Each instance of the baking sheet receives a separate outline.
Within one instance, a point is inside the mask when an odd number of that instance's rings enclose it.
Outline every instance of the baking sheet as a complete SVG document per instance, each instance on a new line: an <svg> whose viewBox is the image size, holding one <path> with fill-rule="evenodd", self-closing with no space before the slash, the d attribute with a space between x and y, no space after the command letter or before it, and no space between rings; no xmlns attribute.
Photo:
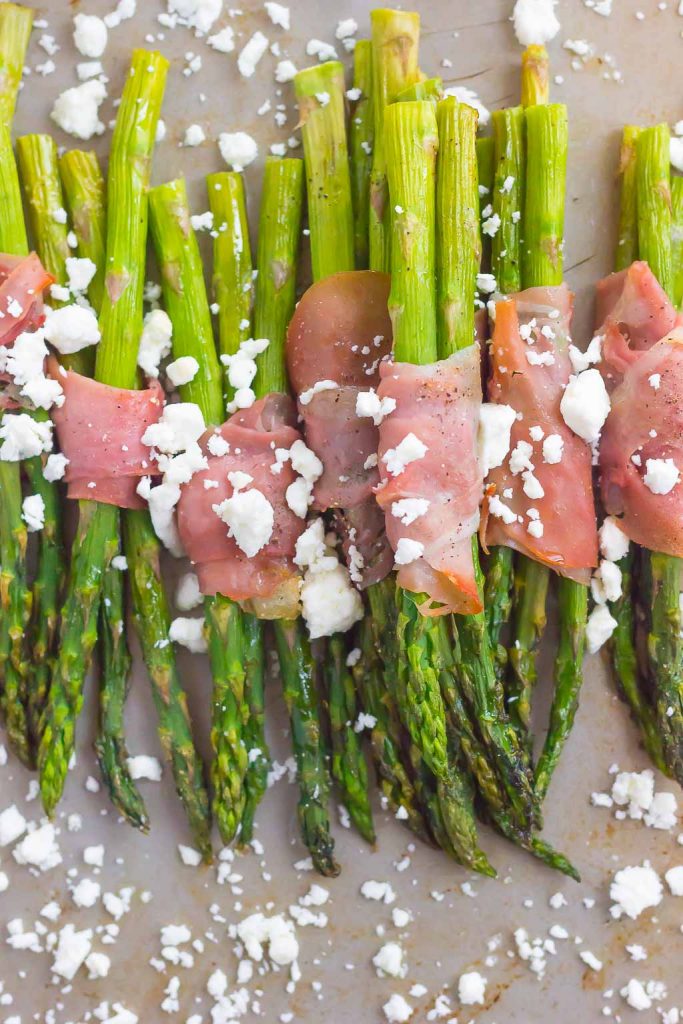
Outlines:
<svg viewBox="0 0 683 1024"><path fill-rule="evenodd" d="M590 807L590 792L610 787L609 765L634 770L648 766L626 712L613 693L599 659L588 660L580 712L546 804L545 836L570 855L584 876L580 886L558 876L485 831L484 844L501 877L496 882L472 877L418 842L377 808L378 844L374 852L334 821L342 877L324 883L331 893L328 928L298 928L302 977L293 995L287 995L283 971L258 978L262 1019L270 1022L291 1011L296 1021L375 1022L390 994L421 982L429 994L412 1002L416 1021L424 1022L437 994L445 991L459 1020L504 1024L600 1018L604 1005L627 1021L635 1016L617 993L630 977L665 981L670 991L660 1008L683 1005L681 965L681 902L671 897L635 922L609 920L609 879L617 868L649 858L660 873L683 859L676 835L647 829L639 822L615 822L609 810ZM79 754L57 820L64 865L37 878L13 864L8 850L0 851L0 870L7 869L13 884L0 897L0 977L14 1002L0 1006L0 1021L18 1014L24 1023L54 1009L56 1022L83 1020L102 1000L121 1001L143 1021L184 1020L195 1012L209 1020L206 979L219 966L234 984L236 962L224 923L215 923L209 908L214 903L228 923L270 903L281 912L305 892L315 877L292 868L306 854L299 841L295 813L296 788L284 779L270 790L259 813L257 835L266 853L238 857L239 894L216 882L216 868L187 868L179 860L176 843L190 840L167 772L161 784L141 783L154 825L146 838L118 824L105 795L86 791L85 778L95 774L92 703L90 699L79 727ZM673 5L615 0L611 18L599 17L579 0L559 3L562 31L551 47L553 71L564 79L552 88L553 97L570 105L570 130L566 246L567 277L578 295L577 336L590 323L590 283L611 267L616 199L614 184L621 124L677 120L683 113L679 88L683 21ZM192 150L178 146L188 123L199 122L211 141L222 131L244 129L255 134L263 157L269 143L287 139L296 124L291 86L283 86L281 99L290 111L288 125L276 130L271 113L258 117L255 111L268 96L275 106L272 57L267 54L252 80L240 79L233 55L218 54L180 28L156 44L173 60L163 113L169 133L155 155L155 181L186 174L195 213L207 208L202 177L222 164L214 141ZM413 4L422 14L421 66L430 74L441 73L447 84L468 84L491 109L517 102L520 51L509 24L510 0L432 0ZM4 925L18 915L28 929L47 900L56 899L65 907L59 923L93 928L110 920L101 908L76 910L68 894L66 870L97 877L81 863L84 846L105 843L105 866L98 878L104 891L135 885L131 912L121 920L117 944L97 947L113 957L109 978L89 982L82 970L67 992L50 983L50 955L14 952L4 945ZM292 1L292 32L272 27L259 3L248 0L233 23L243 41L258 27L301 67L307 38L331 41L337 19L353 15L367 34L369 2ZM61 46L54 76L30 76L19 99L17 132L49 130L48 111L56 91L76 82L69 24L76 7L65 0L53 0L38 7ZM395 905L415 915L401 939L409 966L405 980L377 979L370 960L384 940L397 937L389 907L361 899L359 885L369 878L390 881L398 896ZM136 18L111 31L104 63L110 81L105 120L114 115L111 99L119 94L131 47L160 31L157 0L139 0ZM170 967L160 976L147 963L160 953L159 928L170 923L186 923L206 945L192 970ZM131 753L159 754L147 681L137 658L128 714ZM544 938L554 922L570 932L539 981L517 957L508 956L517 927ZM179 654L201 745L207 748L209 677L204 658ZM12 760L0 772L0 809L15 800L26 817L39 818L38 801L25 803L31 777ZM485 1006L460 1008L452 988L462 970L477 968L488 978ZM277 685L270 687L268 715L273 756L283 762L290 752ZM597 56L578 72L560 44L568 38L590 41ZM168 1018L159 1007L171 976L180 977L180 1013ZM255 222L260 166L247 169L252 226ZM181 74L187 51L202 54L203 70L187 79ZM634 941L648 948L645 963L631 963L624 947ZM605 965L597 974L579 959L579 950L591 950ZM114 5L92 0L77 9L103 14ZM29 66L46 60L34 33ZM67 815L82 814L82 831L68 832ZM569 905L554 911L547 902L559 890ZM540 687L548 692L550 660L546 658ZM491 955L486 942L500 935L500 948ZM657 1020L655 1006L637 1019ZM96 144L104 155L110 133ZM57 131L59 144L75 144Z"/></svg>

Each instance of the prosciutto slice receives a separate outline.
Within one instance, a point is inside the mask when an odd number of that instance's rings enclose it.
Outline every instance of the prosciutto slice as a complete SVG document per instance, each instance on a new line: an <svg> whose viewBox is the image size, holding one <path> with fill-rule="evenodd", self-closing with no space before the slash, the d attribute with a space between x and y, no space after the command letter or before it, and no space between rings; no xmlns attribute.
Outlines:
<svg viewBox="0 0 683 1024"><path fill-rule="evenodd" d="M636 261L628 268L603 279L597 284L596 313L597 332L602 338L602 362L600 368L609 391L615 388L629 367L646 351L671 331L677 322L677 313L646 262Z"/></svg>
<svg viewBox="0 0 683 1024"><path fill-rule="evenodd" d="M289 449L301 435L294 425L296 416L292 401L285 395L271 394L238 412L219 428L206 432L200 443L208 462L208 468L195 474L187 485L183 486L178 507L178 530L186 553L195 566L201 590L205 595L221 594L236 601L249 602L261 617L278 618L298 615L299 590L297 570L293 562L297 540L306 525L286 504L286 489L297 477L289 462L276 462L274 449ZM254 557L247 557L228 533L228 528L212 507L233 496L234 490L227 476L237 471L248 474L253 480L249 486L261 491L274 509L274 525L270 540ZM230 445L229 453L218 456L211 454L207 443L216 434Z"/></svg>
<svg viewBox="0 0 683 1024"><path fill-rule="evenodd" d="M381 481L375 496L384 513L387 535L400 563L403 547L420 554L405 564L399 564L398 584L405 589L428 596L419 611L431 616L456 612L466 614L482 611L482 603L475 578L472 554L472 538L478 529L483 483L477 452L477 436L481 395L479 346L475 345L440 362L428 365L385 362L380 367L381 383L377 394L396 400L396 410L380 425L379 458ZM406 463L402 470L393 453L411 433L426 449L424 455ZM422 499L424 511L411 521L405 511L419 506L395 504L408 499ZM422 546L417 550L410 541Z"/></svg>
<svg viewBox="0 0 683 1024"><path fill-rule="evenodd" d="M645 351L637 350L611 397L612 408L602 434L600 450L601 494L607 514L620 516L619 525L631 540L646 548L674 556L683 557L683 483L678 482L666 493L654 493L649 478L650 460L671 460L680 473L683 468L683 329L680 325Z"/></svg>
<svg viewBox="0 0 683 1024"><path fill-rule="evenodd" d="M43 323L43 308L42 291L55 280L45 269L36 253L32 252L28 257L18 257L6 254L0 254L0 345L5 346L11 345L18 335L25 331L34 330Z"/></svg>
<svg viewBox="0 0 683 1024"><path fill-rule="evenodd" d="M324 470L314 489L314 506L318 511L339 510L335 518L350 565L359 560L363 567L353 574L356 582L365 587L383 578L391 569L393 558L385 538L382 517L378 515L372 492L380 481L375 459L378 443L378 429L371 418L356 415L357 396L378 385L380 361L391 352L392 330L387 308L390 283L389 275L368 271L351 271L332 275L310 287L300 301L288 329L287 358L290 381L299 398L298 406L308 445L322 461Z"/></svg>
<svg viewBox="0 0 683 1024"><path fill-rule="evenodd" d="M149 448L140 440L148 427L159 420L163 411L163 390L156 380L146 390L128 390L109 386L74 372L61 369L55 359L49 359L50 374L61 383L64 394L64 404L51 410L61 450L68 460L65 477L68 487L68 497L74 499L88 499L129 509L143 509L146 503L135 493L140 477L153 473Z"/></svg>
<svg viewBox="0 0 683 1024"><path fill-rule="evenodd" d="M500 467L491 470L487 482L487 498L481 533L483 546L507 545L562 574L588 583L591 568L597 564L598 538L592 487L590 448L565 423L560 411L561 396L572 372L568 349L573 296L565 284L556 287L532 288L497 303L494 334L490 347L491 374L488 386L489 401L511 406L518 414L511 431L511 454ZM561 448L561 461L554 461ZM521 457L528 452L527 464Z"/></svg>

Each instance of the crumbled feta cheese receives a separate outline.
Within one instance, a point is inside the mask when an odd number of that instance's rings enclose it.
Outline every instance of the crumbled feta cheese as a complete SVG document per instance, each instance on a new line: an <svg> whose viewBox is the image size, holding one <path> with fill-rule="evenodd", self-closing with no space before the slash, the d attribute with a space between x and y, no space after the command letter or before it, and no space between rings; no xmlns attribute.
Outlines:
<svg viewBox="0 0 683 1024"><path fill-rule="evenodd" d="M193 380L199 371L199 362L192 356L182 356L166 366L166 373L169 380L174 387L179 387L189 383Z"/></svg>
<svg viewBox="0 0 683 1024"><path fill-rule="evenodd" d="M483 403L480 408L478 435L478 455L484 478L491 469L502 465L510 449L510 432L516 418L516 411L509 405L489 403Z"/></svg>
<svg viewBox="0 0 683 1024"><path fill-rule="evenodd" d="M388 905L394 903L397 896L389 882L385 882L372 880L369 880L361 884L360 891L362 896L366 899L381 902Z"/></svg>
<svg viewBox="0 0 683 1024"><path fill-rule="evenodd" d="M673 896L683 896L683 865L676 865L665 872L665 879Z"/></svg>
<svg viewBox="0 0 683 1024"><path fill-rule="evenodd" d="M205 34L209 31L221 13L222 7L222 0L168 0L167 7L169 15L175 15L190 27L196 29L198 33Z"/></svg>
<svg viewBox="0 0 683 1024"><path fill-rule="evenodd" d="M391 1024L404 1024L409 1021L413 1013L413 1009L403 996L397 993L393 993L389 999L382 1007L385 1018Z"/></svg>
<svg viewBox="0 0 683 1024"><path fill-rule="evenodd" d="M384 463L389 474L393 476L399 476L411 462L424 458L429 448L413 433L409 432L395 448L388 449L381 458Z"/></svg>
<svg viewBox="0 0 683 1024"><path fill-rule="evenodd" d="M167 313L160 309L153 309L145 316L139 345L137 361L138 365L148 377L158 378L160 361L171 352L172 324Z"/></svg>
<svg viewBox="0 0 683 1024"><path fill-rule="evenodd" d="M593 654L597 652L612 635L618 624L609 611L607 605L596 605L588 617L586 631L586 640L589 653Z"/></svg>
<svg viewBox="0 0 683 1024"><path fill-rule="evenodd" d="M179 843L178 848L179 854L183 864L187 866L197 867L201 863L202 859L201 853L195 849Z"/></svg>
<svg viewBox="0 0 683 1024"><path fill-rule="evenodd" d="M236 927L236 935L244 945L247 956L258 963L264 959L264 947L268 946L268 956L271 962L279 966L287 966L292 964L298 959L299 947L293 924L280 914L267 917L262 913L255 913L240 921Z"/></svg>
<svg viewBox="0 0 683 1024"><path fill-rule="evenodd" d="M65 262L68 281L68 286L71 292L75 294L82 294L86 292L97 270L95 263L91 259L84 257L67 257Z"/></svg>
<svg viewBox="0 0 683 1024"><path fill-rule="evenodd" d="M245 491L235 489L233 495L217 505L212 506L214 511L229 528L228 535L234 538L237 545L248 557L254 557L271 539L274 526L274 513L273 506L262 492L255 487Z"/></svg>
<svg viewBox="0 0 683 1024"><path fill-rule="evenodd" d="M600 549L603 556L609 561L616 562L625 557L628 552L630 543L628 537L621 529L617 520L611 516L607 516L600 527L599 534Z"/></svg>
<svg viewBox="0 0 683 1024"><path fill-rule="evenodd" d="M79 62L76 66L76 71L78 79L82 82L101 75L105 72L101 61L87 61L85 62ZM69 240L69 243L72 248L76 248L77 244L74 238L72 245L72 240Z"/></svg>
<svg viewBox="0 0 683 1024"><path fill-rule="evenodd" d="M408 526L426 514L431 504L429 500L422 498L404 498L392 503L391 510L391 514L402 522L404 526Z"/></svg>
<svg viewBox="0 0 683 1024"><path fill-rule="evenodd" d="M101 888L99 884L91 879L87 878L82 878L74 887L71 894L74 902L77 907L86 908L92 908L98 901L101 894Z"/></svg>
<svg viewBox="0 0 683 1024"><path fill-rule="evenodd" d="M87 140L104 132L105 126L98 118L99 107L107 95L105 85L98 79L90 79L77 86L67 89L59 95L54 104L50 116L61 129L79 139Z"/></svg>
<svg viewBox="0 0 683 1024"><path fill-rule="evenodd" d="M369 391L360 391L357 396L356 401L356 415L360 418L372 418L374 426L380 426L386 416L392 413L396 408L396 399L389 397L380 398L372 387Z"/></svg>
<svg viewBox="0 0 683 1024"><path fill-rule="evenodd" d="M548 464L557 464L561 462L564 448L564 439L558 434L549 434L543 441L542 453L544 462Z"/></svg>
<svg viewBox="0 0 683 1024"><path fill-rule="evenodd" d="M363 604L359 593L350 581L348 570L336 561L334 567L315 572L315 567L308 568L301 589L302 614L306 622L311 639L331 635L337 632L346 632L352 625L363 617Z"/></svg>
<svg viewBox="0 0 683 1024"><path fill-rule="evenodd" d="M661 880L649 863L645 861L643 865L626 867L616 872L610 887L610 897L615 902L610 912L615 919L625 914L630 918L636 920L645 909L656 906L661 902L663 890Z"/></svg>
<svg viewBox="0 0 683 1024"><path fill-rule="evenodd" d="M372 961L377 970L379 976L404 977L406 972L406 965L404 962L404 952L400 944L396 942L386 942L373 957Z"/></svg>
<svg viewBox="0 0 683 1024"><path fill-rule="evenodd" d="M533 44L542 45L553 39L559 31L561 26L555 13L555 0L516 0L512 17L515 33L520 44L524 46L528 46Z"/></svg>
<svg viewBox="0 0 683 1024"><path fill-rule="evenodd" d="M93 845L85 848L83 852L83 862L89 866L102 867L104 863L104 845Z"/></svg>
<svg viewBox="0 0 683 1024"><path fill-rule="evenodd" d="M338 22L335 32L335 38L339 40L347 39L356 34L358 30L358 24L354 18L350 17Z"/></svg>
<svg viewBox="0 0 683 1024"><path fill-rule="evenodd" d="M204 622L203 618L176 617L171 623L169 630L169 639L184 646L193 653L207 653L207 644L204 629Z"/></svg>
<svg viewBox="0 0 683 1024"><path fill-rule="evenodd" d="M26 835L13 851L13 857L19 864L37 868L42 872L46 872L61 863L62 858L56 838L55 827L50 823L46 823Z"/></svg>
<svg viewBox="0 0 683 1024"><path fill-rule="evenodd" d="M560 405L561 414L567 426L585 441L591 443L597 441L610 409L610 400L602 377L598 369L588 369L575 376L571 377L562 397Z"/></svg>
<svg viewBox="0 0 683 1024"><path fill-rule="evenodd" d="M52 968L53 973L58 975L68 981L72 981L77 972L91 952L93 932L91 928L78 932L73 924L67 924L60 930Z"/></svg>
<svg viewBox="0 0 683 1024"><path fill-rule="evenodd" d="M297 69L293 62L289 59L285 59L278 62L275 72L275 78L276 82L283 84L294 79L294 78L297 73Z"/></svg>
<svg viewBox="0 0 683 1024"><path fill-rule="evenodd" d="M672 136L670 139L670 163L679 171L683 171L683 138Z"/></svg>
<svg viewBox="0 0 683 1024"><path fill-rule="evenodd" d="M96 317L92 309L73 304L52 310L46 307L46 319L44 327L45 339L63 355L75 353L85 348L98 343L101 337Z"/></svg>
<svg viewBox="0 0 683 1024"><path fill-rule="evenodd" d="M100 58L106 49L108 36L107 27L104 21L96 16L79 13L74 16L74 23L73 41L78 51L84 56L90 58Z"/></svg>
<svg viewBox="0 0 683 1024"><path fill-rule="evenodd" d="M198 577L195 573L189 572L180 577L175 595L175 603L177 608L181 611L189 611L202 604L203 598L200 590Z"/></svg>
<svg viewBox="0 0 683 1024"><path fill-rule="evenodd" d="M622 595L622 574L620 568L614 563L605 559L601 561L599 568L595 572L591 581L591 590L596 604L603 604L607 601L616 601Z"/></svg>
<svg viewBox="0 0 683 1024"><path fill-rule="evenodd" d="M242 49L237 60L238 68L242 76L248 78L253 75L260 60L268 48L269 42L265 35L257 30L251 37Z"/></svg>
<svg viewBox="0 0 683 1024"><path fill-rule="evenodd" d="M339 386L334 380L324 379L318 381L310 388L302 392L299 396L299 401L301 405L305 406L309 404L315 395L321 392L329 390L336 390Z"/></svg>
<svg viewBox="0 0 683 1024"><path fill-rule="evenodd" d="M159 761L156 757L145 755L130 756L126 760L128 769L133 780L140 780L142 779L157 782L161 781L162 773L162 767Z"/></svg>
<svg viewBox="0 0 683 1024"><path fill-rule="evenodd" d="M22 506L22 518L27 525L29 532L36 532L43 529L45 522L45 503L42 495L38 494L30 495L23 499Z"/></svg>
<svg viewBox="0 0 683 1024"><path fill-rule="evenodd" d="M472 107L477 111L479 127L484 127L490 122L490 112L487 107L483 104L476 92L467 86L463 85L452 86L444 90L444 95L452 95L460 102Z"/></svg>
<svg viewBox="0 0 683 1024"><path fill-rule="evenodd" d="M639 980L631 978L628 982L626 986L619 991L629 1006L638 1011L643 1011L651 1008L652 1002L643 985Z"/></svg>
<svg viewBox="0 0 683 1024"><path fill-rule="evenodd" d="M207 42L214 50L224 53L229 53L233 51L235 47L235 36L234 29L230 26L226 26L218 32L208 37Z"/></svg>
<svg viewBox="0 0 683 1024"><path fill-rule="evenodd" d="M603 969L603 963L589 950L579 952L580 959L591 969L597 972Z"/></svg>
<svg viewBox="0 0 683 1024"><path fill-rule="evenodd" d="M290 10L288 7L276 2L273 0L266 0L264 7L268 16L273 24L282 28L288 32L290 28Z"/></svg>
<svg viewBox="0 0 683 1024"><path fill-rule="evenodd" d="M458 980L458 996L459 1000L462 1005L471 1005L478 1004L483 1005L485 997L485 992L487 979L476 971L463 973Z"/></svg>
<svg viewBox="0 0 683 1024"><path fill-rule="evenodd" d="M0 459L4 461L20 461L37 456L52 449L53 444L52 423L39 421L24 413L18 414L5 414L0 424Z"/></svg>
<svg viewBox="0 0 683 1024"><path fill-rule="evenodd" d="M313 38L308 41L306 45L306 53L308 56L317 57L321 63L331 60L337 60L337 54L335 48L331 45L318 39Z"/></svg>
<svg viewBox="0 0 683 1024"><path fill-rule="evenodd" d="M43 471L44 478L49 482L54 482L64 478L66 467L69 461L62 453L53 453L48 456Z"/></svg>
<svg viewBox="0 0 683 1024"><path fill-rule="evenodd" d="M219 150L224 161L236 171L241 171L255 160L258 154L258 145L252 136L242 131L221 133L218 139Z"/></svg>
<svg viewBox="0 0 683 1024"><path fill-rule="evenodd" d="M592 365L600 362L602 358L602 344L604 339L604 335L596 335L591 340L587 349L584 353L573 344L569 344L569 353L570 359L574 373L577 374L587 369Z"/></svg>
<svg viewBox="0 0 683 1024"><path fill-rule="evenodd" d="M111 965L111 960L106 954L99 952L92 952L84 959L85 966L88 971L88 976L89 980L108 977Z"/></svg>
<svg viewBox="0 0 683 1024"><path fill-rule="evenodd" d="M201 145L206 139L205 133L201 125L194 123L186 127L183 140L183 146L192 148Z"/></svg>
<svg viewBox="0 0 683 1024"><path fill-rule="evenodd" d="M25 833L27 824L25 819L14 803L0 813L0 847L4 847L13 843Z"/></svg>
<svg viewBox="0 0 683 1024"><path fill-rule="evenodd" d="M667 495L680 482L680 473L672 458L662 459L646 459L646 471L642 480L652 493L659 495Z"/></svg>
<svg viewBox="0 0 683 1024"><path fill-rule="evenodd" d="M424 544L409 538L403 537L398 540L395 551L395 565L404 565L409 564L422 557L424 553Z"/></svg>

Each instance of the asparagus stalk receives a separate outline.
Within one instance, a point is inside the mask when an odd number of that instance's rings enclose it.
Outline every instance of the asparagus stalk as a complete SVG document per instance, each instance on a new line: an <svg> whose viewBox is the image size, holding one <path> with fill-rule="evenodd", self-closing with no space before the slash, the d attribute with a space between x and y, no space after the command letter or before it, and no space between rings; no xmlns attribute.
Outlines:
<svg viewBox="0 0 683 1024"><path fill-rule="evenodd" d="M296 269L303 199L303 161L292 159L278 160L268 158L265 165L259 229L257 263L258 270L254 316L254 336L269 338L270 344L262 355L254 386L258 396L287 389L285 357L286 328L294 309ZM299 784L298 816L303 840L311 853L315 867L323 875L332 876L339 873L339 867L334 859L334 842L331 836L327 805L329 790L329 778L320 724L315 665L305 631L300 621L277 620L273 624L282 677L285 702L288 708Z"/></svg>
<svg viewBox="0 0 683 1024"><path fill-rule="evenodd" d="M141 320L146 230L146 191L151 156L168 63L160 54L136 51L126 83L113 137L110 164L110 212L107 236L107 283L100 318L101 340L97 356L96 375L101 381L132 388L136 381L136 362ZM79 522L66 597L62 610L59 650L52 677L39 754L43 803L48 814L52 814L62 792L74 744L75 722L82 705L84 680L96 636L96 622L104 573L118 547L119 509L103 504L81 501Z"/></svg>
<svg viewBox="0 0 683 1024"><path fill-rule="evenodd" d="M124 573L110 565L105 574L99 614L100 687L99 692L99 723L95 749L103 778L113 804L134 827L147 831L149 820L144 801L128 769L128 751L125 738L124 708L129 689L131 658L125 634L126 610ZM104 279L106 230L105 184L96 153L73 150L62 155L59 166L67 207L77 240L79 257L91 259L97 268L88 288L88 297L94 309L98 310L102 303Z"/></svg>
<svg viewBox="0 0 683 1024"><path fill-rule="evenodd" d="M374 144L370 191L369 236L370 269L389 272L390 268L390 248L391 234L388 204L387 162L385 150L386 142L384 124L386 109L403 89L419 81L418 56L420 19L418 13L381 9L371 11L374 133Z"/></svg>
<svg viewBox="0 0 683 1024"><path fill-rule="evenodd" d="M439 152L436 201L438 269L438 355L444 358L474 342L473 320L475 280L480 257L477 211L478 203L476 150L475 146L477 119L473 109L448 97L438 105ZM498 774L519 825L528 830L536 817L529 770L524 751L505 713L501 690L497 683L485 617L484 613L456 618L461 651L458 672L460 683L470 703L486 749ZM478 542L475 536L472 546L475 572L480 588L484 585L479 563Z"/></svg>
<svg viewBox="0 0 683 1024"><path fill-rule="evenodd" d="M673 301L676 309L680 310L683 303L683 176L676 175L672 178L671 185L672 217L672 251L673 273Z"/></svg>
<svg viewBox="0 0 683 1024"><path fill-rule="evenodd" d="M494 183L495 163L494 140L493 136L477 137L476 147L479 193L479 213L480 221L484 220L484 213L492 203ZM484 271L491 268L491 236L485 233L481 238L482 259L481 266Z"/></svg>
<svg viewBox="0 0 683 1024"><path fill-rule="evenodd" d="M441 78L437 77L433 77L415 82L408 86L396 95L395 101L400 102L415 100L430 100L435 103L443 97L443 83Z"/></svg>
<svg viewBox="0 0 683 1024"><path fill-rule="evenodd" d="M28 741L28 723L26 715L27 663L24 640L29 628L32 597L26 574L27 530L22 518L22 495L19 463L0 461L0 642L0 705L6 722L8 739L22 761L29 764L33 758ZM2 213L0 220L0 251L20 255L29 252L15 159L12 149L10 131L33 18L32 10L10 3L0 4L0 197Z"/></svg>
<svg viewBox="0 0 683 1024"><path fill-rule="evenodd" d="M253 268L248 228L244 184L241 174L234 172L222 172L208 177L207 184L210 205L214 218L214 264L213 283L214 295L219 307L219 349L221 354L232 355L250 335ZM249 756L243 780L242 811L239 841L246 844L252 840L255 812L266 790L270 759L265 733L265 673L263 625L257 617L232 605L229 620L234 632L239 634L232 655L235 662L242 661L243 687L242 703L245 720L242 725L243 743ZM226 405L232 396L226 368L223 397ZM228 603L224 598L214 608L226 620Z"/></svg>
<svg viewBox="0 0 683 1024"><path fill-rule="evenodd" d="M346 133L344 67L340 62L331 61L298 72L294 80L304 147L313 279L317 281L332 273L354 269L354 235L351 184Z"/></svg>
<svg viewBox="0 0 683 1024"><path fill-rule="evenodd" d="M542 45L532 44L525 49L522 56L521 101L523 107L547 104L549 100L549 58L546 48Z"/></svg>
<svg viewBox="0 0 683 1024"><path fill-rule="evenodd" d="M354 69L353 88L360 94L353 104L349 125L349 153L354 233L354 252L356 269L366 269L369 264L369 218L370 184L373 156L374 132L374 116L372 98L372 44L370 40L359 40L354 50Z"/></svg>
<svg viewBox="0 0 683 1024"><path fill-rule="evenodd" d="M179 388L182 400L198 404L207 426L221 423L224 417L220 367L215 345L199 247L190 223L190 216L184 180L179 179L152 189L149 195L151 233L161 274L164 303L173 324L173 357L193 356L200 365L196 377ZM211 738L214 754L211 769L213 792L213 810L223 842L228 843L234 839L240 824L244 805L244 783L249 756L242 736L246 718L242 612L238 604L223 596L205 598L204 605L209 654L213 678Z"/></svg>
<svg viewBox="0 0 683 1024"><path fill-rule="evenodd" d="M681 580L681 559L656 552L648 552L649 570L652 582L651 617L647 645L650 675L654 689L655 714L662 740L664 760L669 774L683 782L683 639L681 635L682 619L680 603ZM672 258L672 214L670 184L669 127L661 124L642 131L638 137L636 171L639 257L646 261L670 298L674 301L674 270Z"/></svg>
<svg viewBox="0 0 683 1024"><path fill-rule="evenodd" d="M331 274L354 268L354 231L350 175L344 112L344 78L342 65L330 62L300 72L294 79L303 131L313 277L315 282ZM346 663L347 645L343 635L334 635L328 642L324 673L332 749L331 770L352 820L363 837L374 843L375 836L369 797L367 765L359 738L354 729L358 709L353 676Z"/></svg>
<svg viewBox="0 0 683 1024"><path fill-rule="evenodd" d="M436 214L435 162L439 141L435 105L430 101L410 101L393 105L385 111L385 146L392 213L391 262L392 277L389 306L393 329L394 357L399 362L430 363L437 359ZM483 852L478 848L472 804L459 768L449 760L445 709L440 686L438 632L439 624L419 613L418 606L424 597L398 589L397 642L398 646L397 695L399 710L414 745L435 778L444 828L460 862L485 874L494 873ZM465 333L468 329L466 310L453 293L440 286L438 297L449 305L441 310L440 325L453 339L458 328L450 314L450 305L456 305L465 318ZM468 233L469 220L460 223L464 235ZM477 222L475 205L472 211L475 232ZM467 343L473 343L473 325ZM465 257L467 241L459 252ZM440 259L449 257L444 248Z"/></svg>

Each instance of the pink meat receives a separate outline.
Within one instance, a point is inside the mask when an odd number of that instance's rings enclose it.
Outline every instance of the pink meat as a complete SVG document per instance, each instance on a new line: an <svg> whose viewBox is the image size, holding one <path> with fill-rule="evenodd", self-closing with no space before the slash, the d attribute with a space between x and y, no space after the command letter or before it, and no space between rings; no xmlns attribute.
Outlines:
<svg viewBox="0 0 683 1024"><path fill-rule="evenodd" d="M675 309L646 262L636 261L626 269L603 278L596 286L596 315L597 333L603 337L601 370L609 391L617 386L626 370L637 360L638 354L648 349L672 330L677 320Z"/></svg>
<svg viewBox="0 0 683 1024"><path fill-rule="evenodd" d="M388 538L395 553L402 538L423 544L422 556L398 568L398 584L411 592L426 594L428 599L420 609L423 614L476 613L483 609L475 578L472 556L472 539L477 530L483 482L476 447L481 392L479 347L473 346L445 360L429 365L384 362L380 367L381 381L378 394L396 399L396 410L380 425L379 456L381 483L377 491L377 500L384 512ZM394 449L412 432L427 448L424 457L408 463L399 475L391 475L384 460L389 449ZM426 512L407 526L391 511L394 503L405 498L422 498L430 502Z"/></svg>
<svg viewBox="0 0 683 1024"><path fill-rule="evenodd" d="M683 473L683 406L680 401L683 390L683 328L678 327L636 359L625 371L621 382L611 396L612 410L603 431L600 450L601 490L603 503L608 514L621 516L620 526L630 539L648 549L679 557L683 556L683 484L678 482L668 494L655 494L644 482L648 459L671 459ZM659 375L659 386L655 388L651 382L652 375Z"/></svg>
<svg viewBox="0 0 683 1024"><path fill-rule="evenodd" d="M68 497L75 499L89 499L130 509L144 509L145 503L135 492L140 477L154 473L154 465L150 460L150 449L140 441L148 426L158 421L163 411L163 390L156 381L146 390L128 390L109 386L74 372L60 369L55 359L50 359L50 372L61 384L65 398L64 405L51 411L62 453L69 459L65 477L68 487Z"/></svg>
<svg viewBox="0 0 683 1024"><path fill-rule="evenodd" d="M26 257L18 257L0 253L0 345L9 346L20 333L36 329L43 323L43 306L42 291L55 280L45 269L35 252Z"/></svg>
<svg viewBox="0 0 683 1024"><path fill-rule="evenodd" d="M208 461L208 468L194 475L189 483L183 487L178 507L178 530L186 553L194 564L203 594L221 594L237 601L272 599L284 591L291 592L290 584L299 577L293 559L297 540L306 525L288 506L285 498L287 487L297 478L289 462L279 463L280 472L273 472L276 448L289 449L301 435L295 427L295 411L292 401L285 395L272 394L255 402L251 408L236 413L218 429L207 432L202 439L202 446ZM271 539L254 557L248 558L228 534L228 528L212 508L234 494L227 474L242 470L254 479L250 485L263 493L274 509L274 527ZM221 456L212 455L207 446L210 437L216 433L230 444L230 452ZM219 485L205 488L204 481L215 481ZM298 602L298 586L293 598Z"/></svg>
<svg viewBox="0 0 683 1024"><path fill-rule="evenodd" d="M532 500L525 494L523 473L512 474L508 458L500 467L492 469L487 479L487 495L499 498L516 517L510 524L492 513L488 502L482 524L482 543L488 548L498 545L509 546L565 575L586 582L597 562L597 529L591 478L591 452L586 443L568 428L560 412L561 397L572 371L568 349L573 298L566 285L549 288L531 288L496 304L495 328L490 348L491 377L487 388L490 402L510 405L519 415L511 430L511 452L521 440L531 444L533 473L544 491L543 498ZM542 452L543 439L533 442L530 433L531 427L540 427L544 438L552 434L559 435L565 443L561 461L555 464L545 463ZM528 531L530 508L536 509L543 527L543 536L537 537ZM554 360L550 365L530 363L527 354L534 358L548 352ZM531 326L531 345L520 335L520 323Z"/></svg>

